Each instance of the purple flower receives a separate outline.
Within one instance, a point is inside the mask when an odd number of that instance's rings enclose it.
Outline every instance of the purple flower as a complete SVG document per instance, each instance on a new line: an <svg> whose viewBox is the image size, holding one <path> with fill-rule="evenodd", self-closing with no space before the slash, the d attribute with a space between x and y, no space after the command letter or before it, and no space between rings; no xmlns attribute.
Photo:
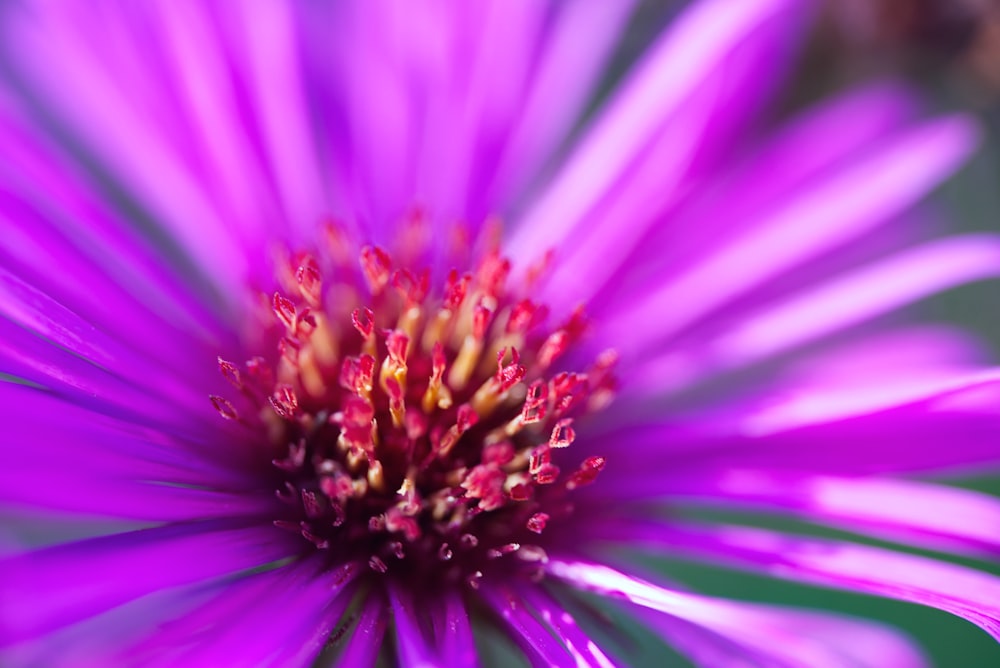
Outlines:
<svg viewBox="0 0 1000 668"><path fill-rule="evenodd" d="M652 554L936 606L1000 635L1000 579L946 560L949 555L988 559L1000 552L1000 502L984 495L901 476L996 463L1000 378L971 336L945 326L913 325L884 315L929 294L1000 273L1000 240L985 235L931 241L925 218L906 215L921 196L956 168L975 144L975 127L959 116L921 122L908 94L884 83L826 103L762 140L756 121L809 13L805 1L706 1L683 13L586 123L579 122L630 11L629 2L207 3L24 2L5 7L0 26L9 76L0 100L0 403L3 423L0 505L7 525L0 563L0 655L5 665L362 665L383 654L403 665L467 665L488 659L505 636L535 665L599 665L637 660L631 625L610 624L613 607L702 665L921 665L923 656L904 635L851 617L696 595L647 564ZM688 512L694 508L779 514L895 544L894 548L737 525ZM63 543L58 526L86 538Z"/></svg>

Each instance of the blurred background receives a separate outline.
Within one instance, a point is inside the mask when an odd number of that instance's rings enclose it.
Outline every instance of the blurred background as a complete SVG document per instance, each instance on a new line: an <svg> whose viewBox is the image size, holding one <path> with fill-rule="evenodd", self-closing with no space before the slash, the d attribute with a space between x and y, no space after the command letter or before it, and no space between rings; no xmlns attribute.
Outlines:
<svg viewBox="0 0 1000 668"><path fill-rule="evenodd" d="M977 117L985 133L979 152L961 172L934 195L932 202L954 231L1000 231L1000 0L826 0L812 34L806 39L798 62L794 64L776 114L790 114L811 103L866 81L890 79L903 80L923 97L929 113L967 112ZM707 593L823 609L878 619L902 628L920 641L938 667L993 668L1000 666L1000 646L979 628L948 614L913 605L826 590L804 588L769 579L705 569L695 564L668 564L669 575ZM990 306L1000 307L995 281L959 288L918 305L924 319L959 323L980 333L1000 360L1000 313ZM642 0L608 79L608 85L646 47L661 27L686 3L681 0ZM954 484L1000 495L1000 471L994 476L954 479ZM739 518L741 522L814 534L837 535L790 522L765 522L750 516ZM1000 563L986 568L1000 575Z"/></svg>

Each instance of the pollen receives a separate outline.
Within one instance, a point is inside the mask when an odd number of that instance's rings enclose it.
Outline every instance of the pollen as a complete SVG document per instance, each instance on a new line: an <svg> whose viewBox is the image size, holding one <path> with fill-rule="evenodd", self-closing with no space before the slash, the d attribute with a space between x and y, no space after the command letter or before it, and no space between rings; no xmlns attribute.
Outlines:
<svg viewBox="0 0 1000 668"><path fill-rule="evenodd" d="M365 246L351 254L347 227L330 224L316 252L286 252L278 255L275 286L259 297L264 352L240 364L219 358L219 371L239 395L209 397L222 418L239 422L266 441L275 491L284 509L273 523L302 537L303 545L330 552L332 560L365 562L373 575L406 577L428 583L447 581L473 587L499 568L538 574L547 528L573 513L572 490L593 482L604 465L603 457L573 458L576 419L606 406L615 391L613 350L600 354L586 369L563 369L562 362L586 333L586 321L580 309L562 323L547 325L549 309L532 299L531 283L511 286L512 262L494 245L456 259L456 267L440 276L417 263L421 249Z"/></svg>

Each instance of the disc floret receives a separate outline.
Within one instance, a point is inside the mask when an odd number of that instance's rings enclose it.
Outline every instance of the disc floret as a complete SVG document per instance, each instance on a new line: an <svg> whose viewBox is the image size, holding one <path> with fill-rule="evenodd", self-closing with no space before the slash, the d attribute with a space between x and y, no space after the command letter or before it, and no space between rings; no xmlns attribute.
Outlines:
<svg viewBox="0 0 1000 668"><path fill-rule="evenodd" d="M211 397L221 416L264 429L275 455L271 464L285 513L274 524L297 533L318 549L366 562L373 572L409 575L422 582L463 581L474 588L485 573L498 568L535 572L545 559L545 528L572 513L571 490L592 482L604 465L603 457L589 457L566 473L559 467L572 460L559 453L575 442L574 418L605 406L614 389L614 352L603 353L586 372L555 371L559 361L581 337L586 325L580 310L555 329L543 327L548 309L507 286L512 264L495 249L483 253L472 272L449 271L439 291L431 288L431 272L398 265L384 248L362 247L355 268L336 263L337 252L323 262L308 253L288 256L278 272L278 289L267 298L276 351L269 357L253 357L241 367L220 358L219 369L252 408L245 418L228 398Z"/></svg>

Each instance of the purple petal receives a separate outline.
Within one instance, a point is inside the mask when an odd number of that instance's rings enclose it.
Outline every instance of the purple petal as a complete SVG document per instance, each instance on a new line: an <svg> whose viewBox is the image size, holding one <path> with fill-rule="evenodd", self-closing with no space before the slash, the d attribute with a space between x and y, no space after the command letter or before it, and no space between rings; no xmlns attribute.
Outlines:
<svg viewBox="0 0 1000 668"><path fill-rule="evenodd" d="M898 599L941 609L970 621L1000 640L1000 578L980 571L923 557L855 544L787 535L764 530L739 527L692 527L675 524L621 521L605 529L594 529L610 541L626 540L637 548L664 550L670 555L707 559L722 565L743 568L790 580Z"/></svg>
<svg viewBox="0 0 1000 668"><path fill-rule="evenodd" d="M904 392L893 388L856 397L841 392L817 393L810 388L801 395L781 395L694 416L669 424L629 427L616 432L615 438L629 443L629 457L610 462L602 485L630 485L636 472L664 466L717 468L736 467L822 471L829 473L862 474L895 471L938 471L979 465L1000 460L995 444L1000 435L1000 381L996 370L949 378L932 377ZM596 433L580 441L580 448L593 448L604 442Z"/></svg>
<svg viewBox="0 0 1000 668"><path fill-rule="evenodd" d="M442 660L449 666L478 666L473 633L467 609L460 593L455 591L442 593L443 599L443 612L434 616L432 620L435 625L435 632L436 640Z"/></svg>
<svg viewBox="0 0 1000 668"><path fill-rule="evenodd" d="M244 75L260 125L266 151L265 164L271 165L283 202L286 219L311 231L317 222L317 218L329 209L321 179L323 175L316 150L309 106L299 58L299 39L294 20L294 6L283 3L251 3L225 6L232 15L222 16L221 25L238 27L240 34L237 38L240 62L233 68Z"/></svg>
<svg viewBox="0 0 1000 668"><path fill-rule="evenodd" d="M388 617L381 595L371 594L366 600L360 613L349 620L334 634L335 640L346 637L346 643L342 652L337 658L339 666L373 666L379 654L386 628Z"/></svg>
<svg viewBox="0 0 1000 668"><path fill-rule="evenodd" d="M553 28L540 45L541 52L534 65L535 70L525 93L519 101L521 108L519 116L514 119L492 187L496 194L493 198L503 203L511 200L510 195L520 192L537 179L539 172L579 116L586 97L591 91L635 4L632 0L598 3L577 0L561 4L553 20Z"/></svg>
<svg viewBox="0 0 1000 668"><path fill-rule="evenodd" d="M591 638L586 635L576 624L572 616L551 596L535 585L517 587L518 593L527 605L534 609L535 613L547 624L575 658L578 666L589 666L600 668L614 665Z"/></svg>
<svg viewBox="0 0 1000 668"><path fill-rule="evenodd" d="M577 665L574 657L565 646L558 642L545 627L528 612L517 594L505 588L483 582L479 591L483 599L508 626L511 636L524 652L533 666L557 666L569 668Z"/></svg>
<svg viewBox="0 0 1000 668"><path fill-rule="evenodd" d="M588 297L581 289L596 289L635 245L680 182L709 143L722 137L729 119L714 118L720 113L738 107L743 119L783 59L774 56L786 48L792 31L784 29L799 19L803 6L793 0L761 0L746 3L700 2L681 17L655 47L587 133L558 176L518 225L507 246L516 256L560 246L573 255L549 281L543 295L550 304L573 304ZM594 276L592 281L578 281L581 266ZM707 132L707 119L712 119L712 132ZM629 188L618 187L626 179ZM587 234L574 233L585 227Z"/></svg>
<svg viewBox="0 0 1000 668"><path fill-rule="evenodd" d="M221 588L217 596L191 613L152 632L145 642L124 652L129 661L151 666L198 665L276 665L275 658L293 649L298 652L311 638L310 651L314 656L323 647L313 639L316 634L328 635L338 619L324 613L331 607L343 611L350 598L344 592L361 570L357 565L347 565L331 569L323 568L322 558L317 557L260 574L254 575Z"/></svg>
<svg viewBox="0 0 1000 668"><path fill-rule="evenodd" d="M392 606L394 624L396 631L396 644L401 664L407 666L418 667L436 665L440 663L427 632L423 627L427 616L422 609L418 610L412 594L402 586L390 586L389 599Z"/></svg>
<svg viewBox="0 0 1000 668"><path fill-rule="evenodd" d="M742 645L753 655L762 656L778 665L824 667L837 667L853 664L872 665L883 662L896 666L921 666L925 663L912 645L895 633L868 622L848 618L717 599L666 589L605 566L586 562L554 560L547 566L550 573L576 586L626 600L638 606L694 622ZM646 614L643 619L655 621L655 617Z"/></svg>
<svg viewBox="0 0 1000 668"><path fill-rule="evenodd" d="M795 196L782 198L776 206L755 216L744 233L728 238L679 274L673 276L640 303L608 321L607 340L626 340L638 350L671 336L730 301L790 269L840 245L886 221L910 206L925 192L961 164L976 142L976 129L967 119L956 117L931 122L899 133L864 156L800 190ZM740 281L732 281L733 268L739 268Z"/></svg>
<svg viewBox="0 0 1000 668"><path fill-rule="evenodd" d="M32 638L94 615L141 596L164 589L206 580L260 566L295 554L301 546L287 533L270 526L239 528L217 522L169 526L93 539L54 547L0 560L0 646Z"/></svg>
<svg viewBox="0 0 1000 668"><path fill-rule="evenodd" d="M660 489L664 497L682 504L705 504L722 507L759 509L772 512L790 512L810 521L831 524L853 531L884 539L890 537L921 546L980 556L1000 554L1000 500L989 495L932 484L899 480L863 477L851 478L772 471L728 468L716 471L681 470L661 476ZM637 479L635 487L644 487Z"/></svg>
<svg viewBox="0 0 1000 668"><path fill-rule="evenodd" d="M1000 238L989 236L966 236L934 242L889 257L877 263L846 273L824 284L812 287L766 308L739 324L721 337L708 343L708 355L726 367L746 364L877 316L911 302L964 283L1000 275Z"/></svg>

